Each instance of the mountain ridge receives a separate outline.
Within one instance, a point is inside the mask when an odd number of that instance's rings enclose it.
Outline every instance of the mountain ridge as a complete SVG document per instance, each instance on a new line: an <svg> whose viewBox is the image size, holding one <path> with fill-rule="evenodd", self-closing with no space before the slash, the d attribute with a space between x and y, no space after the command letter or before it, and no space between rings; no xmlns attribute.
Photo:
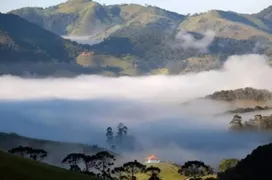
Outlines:
<svg viewBox="0 0 272 180"><path fill-rule="evenodd" d="M212 10L207 12L186 16L160 8L148 5L144 6L136 4L102 5L94 1L86 0L71 0L60 4L46 8L24 8L12 11L7 14L15 14L52 32L58 35L85 35L92 40L100 42L89 47L87 51L92 56L74 56L71 61L76 64L86 68L87 73L104 74L115 76L129 75L130 76L152 74L183 74L189 72L197 72L220 68L229 56L233 55L257 53L258 54L265 54L272 62L272 22L262 17L255 14L240 14L235 12L227 11ZM264 12L259 14L269 14L270 8ZM6 41L12 44L8 37L1 40ZM207 31L212 31L212 34L207 34ZM95 68L90 72L89 68Z"/></svg>

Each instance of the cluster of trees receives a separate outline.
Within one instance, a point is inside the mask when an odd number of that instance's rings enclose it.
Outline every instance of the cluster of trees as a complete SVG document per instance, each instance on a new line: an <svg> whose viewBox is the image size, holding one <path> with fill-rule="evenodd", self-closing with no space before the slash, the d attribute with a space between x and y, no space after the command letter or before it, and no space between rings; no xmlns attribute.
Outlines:
<svg viewBox="0 0 272 180"><path fill-rule="evenodd" d="M115 134L112 127L108 127L106 130L106 141L111 149L114 150L118 149L116 148L123 150L135 150L136 146L136 141L135 137L128 135L128 127L123 124L124 123L119 123L117 127L117 131Z"/></svg>
<svg viewBox="0 0 272 180"><path fill-rule="evenodd" d="M47 157L47 152L45 150L41 149L34 149L30 147L26 146L27 147L21 146L14 148L9 150L8 152L10 153L19 155L23 157L31 158L31 159L39 161L42 160Z"/></svg>
<svg viewBox="0 0 272 180"><path fill-rule="evenodd" d="M247 121L243 121L242 117L239 115L235 115L231 121L230 122L230 129L235 130L271 130L272 128L272 115L269 116L255 115L254 118L250 119Z"/></svg>
<svg viewBox="0 0 272 180"><path fill-rule="evenodd" d="M78 153L73 153L68 155L63 159L62 163L66 163L70 165L70 170L73 171L80 172L86 174L106 180L137 180L136 174L146 174L149 176L149 180L160 180L161 169L157 167L151 166L147 167L147 166L141 163L136 160L125 163L120 166L113 166L116 160L114 156L107 151L103 151L91 156ZM211 175L214 173L211 167L200 161L188 161L179 169L178 173L186 177L191 177L195 179L197 178L201 179L202 176ZM222 168L227 168L233 167L225 162ZM82 170L79 166L84 164L84 168Z"/></svg>
<svg viewBox="0 0 272 180"><path fill-rule="evenodd" d="M203 162L199 161L188 161L183 165L179 171L179 174L183 175L187 177L193 177L194 179L199 178L201 178L203 176L210 175L214 173L211 167L204 164Z"/></svg>
<svg viewBox="0 0 272 180"><path fill-rule="evenodd" d="M137 161L137 160L125 163L119 167L113 167L116 160L115 156L106 151L103 151L91 156L83 154L77 153L73 153L68 155L64 158L62 162L70 165L70 170L73 171L80 172L86 174L106 180L136 180L136 174L141 173L145 173L150 175L150 180L155 180L159 179L158 176L161 170L158 168L153 166L146 168L146 166ZM82 170L80 167L81 164L84 164L84 168Z"/></svg>
<svg viewBox="0 0 272 180"><path fill-rule="evenodd" d="M262 107L260 106L256 106L253 108L238 108L234 110L227 111L226 113L230 113L234 114L241 113L246 113L250 112L259 111L271 110L272 108L272 107L266 106Z"/></svg>
<svg viewBox="0 0 272 180"><path fill-rule="evenodd" d="M214 100L235 101L233 100L246 100L263 101L267 101L272 99L272 93L266 90L254 89L255 88L246 87L248 88L244 88L233 90L225 90L216 92L211 95L208 95L207 98Z"/></svg>

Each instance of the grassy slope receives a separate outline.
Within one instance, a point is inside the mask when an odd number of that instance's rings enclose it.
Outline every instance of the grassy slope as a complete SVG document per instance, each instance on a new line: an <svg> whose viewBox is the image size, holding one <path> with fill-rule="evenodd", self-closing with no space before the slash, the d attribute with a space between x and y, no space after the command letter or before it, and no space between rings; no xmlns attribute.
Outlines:
<svg viewBox="0 0 272 180"><path fill-rule="evenodd" d="M10 12L24 18L58 34L64 35L60 29L67 29L65 34L76 35L95 35L101 38L106 37L111 33L128 26L135 26L140 27L149 24L155 23L160 20L168 21L172 23L179 22L183 17L182 15L154 7L148 6L148 7L135 4L129 4L105 6L100 4L93 1L85 0L70 0L62 4L43 9L39 8L23 8L16 10ZM58 27L50 22L57 22L53 20L58 20L59 24L65 27ZM52 26L48 26L49 23Z"/></svg>
<svg viewBox="0 0 272 180"><path fill-rule="evenodd" d="M72 61L81 52L85 50L85 47L64 39L56 35L51 32L44 29L17 16L9 14L0 14L0 31L2 31L2 39L11 39L16 45L10 46L7 40L5 45L3 40L1 45L0 43L0 48L8 48L12 52L1 59L3 60L12 60L16 59L18 62L18 58L39 61L34 57L39 57L39 60L49 61L55 59L61 61ZM16 52L18 57L14 58ZM21 54L26 56L19 56Z"/></svg>
<svg viewBox="0 0 272 180"><path fill-rule="evenodd" d="M202 32L207 30L211 30L216 32L216 36L220 37L237 39L239 40L243 40L258 36L269 38L271 41L272 39L271 34L265 31L271 31L270 26L260 19L253 16L248 15L244 15L231 12L219 11L212 10L195 16L191 16L181 23L179 29L184 29L188 31L198 32Z"/></svg>
<svg viewBox="0 0 272 180"><path fill-rule="evenodd" d="M160 178L164 180L185 180L186 178L186 177L179 175L178 172L179 166L169 163L160 163L158 164L151 164L148 166L152 166L159 167L161 169ZM141 174L137 176L139 180L144 180L148 179L148 176L144 174ZM215 177L213 176L208 176L211 177Z"/></svg>
<svg viewBox="0 0 272 180"><path fill-rule="evenodd" d="M0 179L3 180L91 180L94 178L82 174L70 172L66 170L45 164L31 160L19 157L0 151Z"/></svg>
<svg viewBox="0 0 272 180"><path fill-rule="evenodd" d="M95 153L101 151L105 150L104 149L94 146L87 145L78 143L71 143L61 142L46 140L38 139L22 136L16 134L4 133L0 132L0 149L2 149L6 151L12 148L16 147L20 145L25 146L29 146L35 148L41 148L46 150L50 150L57 149L65 151L65 149L67 150L72 149L70 150L76 149L74 150L79 149L83 151L85 153Z"/></svg>

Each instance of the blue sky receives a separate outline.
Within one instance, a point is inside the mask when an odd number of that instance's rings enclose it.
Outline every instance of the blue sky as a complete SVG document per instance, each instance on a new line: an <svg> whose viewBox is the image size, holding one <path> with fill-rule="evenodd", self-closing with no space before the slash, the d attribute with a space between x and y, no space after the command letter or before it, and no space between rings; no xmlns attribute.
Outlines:
<svg viewBox="0 0 272 180"><path fill-rule="evenodd" d="M200 12L204 12L211 9L229 10L244 13L254 13L259 11L271 5L272 5L272 0L188 0L130 0L97 0L97 2L102 3L108 4L131 3L156 5L165 9L177 12L183 14ZM0 0L0 12L4 13L9 11L15 9L27 6L33 6L46 7L67 1L65 0Z"/></svg>

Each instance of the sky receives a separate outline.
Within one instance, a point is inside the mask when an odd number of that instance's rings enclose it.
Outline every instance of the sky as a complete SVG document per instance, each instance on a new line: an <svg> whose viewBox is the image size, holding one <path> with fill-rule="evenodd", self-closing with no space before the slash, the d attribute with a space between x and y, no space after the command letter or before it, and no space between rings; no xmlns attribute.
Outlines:
<svg viewBox="0 0 272 180"><path fill-rule="evenodd" d="M195 13L204 12L212 9L225 10L229 10L242 13L254 13L258 12L272 4L271 0L189 0L191 1L183 0L125 0L97 0L97 2L102 3L108 4L131 3L135 3L144 5L145 4L153 5L169 10L177 12L181 14ZM0 0L0 12L5 13L11 10L21 8L21 7L32 6L46 7L58 4L67 0Z"/></svg>

